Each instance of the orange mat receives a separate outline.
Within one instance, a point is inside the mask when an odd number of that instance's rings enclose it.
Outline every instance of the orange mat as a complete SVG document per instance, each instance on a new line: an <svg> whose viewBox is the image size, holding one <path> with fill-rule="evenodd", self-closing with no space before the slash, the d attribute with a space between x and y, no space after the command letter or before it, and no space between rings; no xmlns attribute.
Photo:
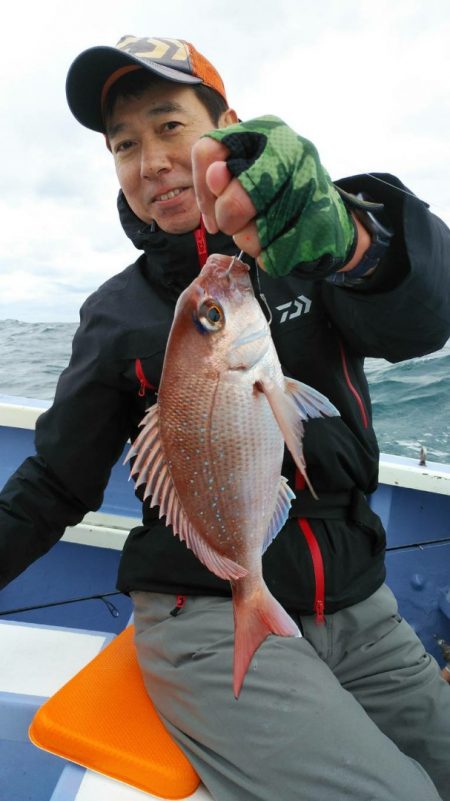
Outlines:
<svg viewBox="0 0 450 801"><path fill-rule="evenodd" d="M133 626L129 626L40 708L32 721L29 732L31 741L44 750L163 798L178 799L191 795L199 784L199 777L160 720L146 692L137 662L133 640Z"/></svg>

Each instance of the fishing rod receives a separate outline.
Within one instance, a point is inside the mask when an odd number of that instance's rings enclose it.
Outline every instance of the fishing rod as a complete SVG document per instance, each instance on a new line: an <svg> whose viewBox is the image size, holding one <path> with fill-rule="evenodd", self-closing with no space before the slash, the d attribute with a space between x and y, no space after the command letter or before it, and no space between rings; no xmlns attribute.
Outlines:
<svg viewBox="0 0 450 801"><path fill-rule="evenodd" d="M105 593L78 597L25 607L18 608L0 611L0 617L48 608L50 608L91 600L99 600L103 602L113 618L117 618L120 616L120 612L112 602L107 600L107 598L123 594L117 590Z"/></svg>

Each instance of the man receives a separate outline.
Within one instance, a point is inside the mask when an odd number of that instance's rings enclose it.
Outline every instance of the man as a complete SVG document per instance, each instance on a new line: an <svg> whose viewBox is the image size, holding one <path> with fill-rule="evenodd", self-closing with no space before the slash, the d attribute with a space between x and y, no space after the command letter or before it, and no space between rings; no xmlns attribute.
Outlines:
<svg viewBox="0 0 450 801"><path fill-rule="evenodd" d="M7 484L0 499L1 578L4 585L47 549L88 510L98 508L111 468L151 402L155 401L167 337L179 293L194 278L210 251L233 255L241 248L263 268L253 271L256 291L264 296L274 316L272 334L284 371L321 390L338 408L342 417L307 422L304 444L310 478L321 498L314 502L286 456L283 472L297 489L291 517L263 558L266 583L302 629L303 638L268 637L253 660L237 703L231 693L233 626L229 586L205 569L144 502L143 524L131 532L122 557L117 586L133 596L137 650L144 678L162 717L217 801L325 800L430 801L450 798L450 692L437 667L399 614L391 592L384 586L384 531L364 498L376 488L378 451L370 420L370 402L362 364L365 355L401 360L440 348L449 336L449 231L393 176L357 176L332 185L313 146L273 117L238 124L217 71L190 45L177 40L123 38L116 48L92 48L77 57L66 80L69 105L80 123L105 135L120 183L119 210L124 229L143 253L135 263L101 287L84 305L69 367L61 376L52 408L40 418L36 433L37 455L26 461Z"/></svg>

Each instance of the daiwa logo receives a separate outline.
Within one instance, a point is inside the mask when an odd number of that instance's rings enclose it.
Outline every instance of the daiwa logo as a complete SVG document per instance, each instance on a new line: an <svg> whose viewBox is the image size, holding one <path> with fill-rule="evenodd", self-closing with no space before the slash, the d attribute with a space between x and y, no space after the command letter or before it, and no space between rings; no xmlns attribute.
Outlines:
<svg viewBox="0 0 450 801"><path fill-rule="evenodd" d="M284 323L288 320L292 320L300 316L309 312L311 307L311 300L303 295L299 295L296 299L275 307L282 312L280 320L280 323Z"/></svg>

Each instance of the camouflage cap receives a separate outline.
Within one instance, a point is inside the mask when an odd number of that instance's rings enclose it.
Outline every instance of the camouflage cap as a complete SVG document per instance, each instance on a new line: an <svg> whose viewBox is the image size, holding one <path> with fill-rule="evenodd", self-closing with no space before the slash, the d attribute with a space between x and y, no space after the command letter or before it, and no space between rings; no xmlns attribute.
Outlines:
<svg viewBox="0 0 450 801"><path fill-rule="evenodd" d="M109 90L118 79L128 72L143 68L156 75L171 81L187 85L203 84L215 90L226 100L225 88L219 74L209 61L187 41L169 38L139 38L132 36L123 36L115 47L107 46L93 47L83 52L75 59L68 72L66 84L66 94L69 108L80 123L95 131L104 132L103 106Z"/></svg>

